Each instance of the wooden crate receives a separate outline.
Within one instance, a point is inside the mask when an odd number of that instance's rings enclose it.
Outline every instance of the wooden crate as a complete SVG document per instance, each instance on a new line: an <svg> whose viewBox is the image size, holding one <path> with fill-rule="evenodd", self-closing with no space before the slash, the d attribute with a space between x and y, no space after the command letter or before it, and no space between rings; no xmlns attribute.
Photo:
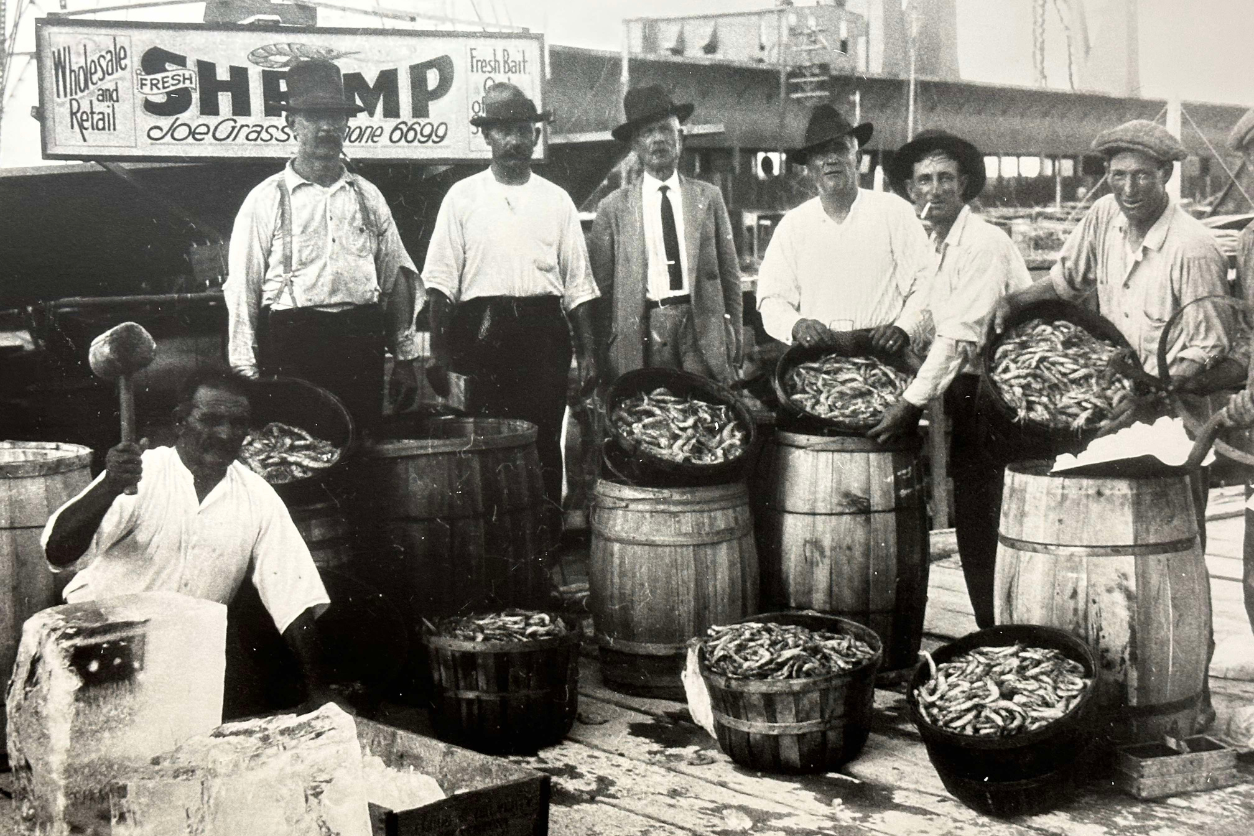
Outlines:
<svg viewBox="0 0 1254 836"><path fill-rule="evenodd" d="M1118 751L1116 782L1123 790L1140 799L1153 799L1191 791L1216 789L1232 785L1240 779L1236 770L1236 750L1204 735L1183 739L1184 746L1178 748L1165 742L1147 743L1122 747Z"/></svg>
<svg viewBox="0 0 1254 836"><path fill-rule="evenodd" d="M364 755L377 755L388 767L412 768L434 777L448 797L434 803L410 810L394 811L371 804L371 816L374 836L547 836L551 776L502 760L409 732L359 718L356 723Z"/></svg>

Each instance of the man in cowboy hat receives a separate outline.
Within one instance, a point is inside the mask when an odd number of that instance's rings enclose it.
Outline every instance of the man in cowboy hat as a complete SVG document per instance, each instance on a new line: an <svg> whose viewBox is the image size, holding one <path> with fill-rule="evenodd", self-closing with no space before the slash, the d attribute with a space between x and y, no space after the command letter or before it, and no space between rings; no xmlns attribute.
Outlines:
<svg viewBox="0 0 1254 836"><path fill-rule="evenodd" d="M590 388L596 377L590 302L599 295L589 267L586 246L574 203L564 190L531 171L531 157L540 134L539 123L551 120L551 112L538 112L534 103L515 84L497 83L486 91L483 113L471 119L491 148L491 167L454 184L440 206L423 270L429 305L432 359L427 375L438 395L448 393L447 369L470 377L469 410L480 415L520 418L537 426L537 449L550 508L547 519L555 535L560 517L561 456L560 437L572 351L568 319L576 336L575 352L580 389Z"/></svg>
<svg viewBox="0 0 1254 836"><path fill-rule="evenodd" d="M977 428L976 393L978 386L976 362L997 299L1031 284L1029 271L1016 246L1004 232L972 212L968 204L980 194L986 181L983 157L973 144L944 131L925 131L897 151L887 171L894 187L909 197L931 228L932 241L939 258L928 302L936 332L925 362L898 402L887 410L881 422L867 434L882 442L897 434L914 430L927 402L944 393L946 410L952 421L950 456L954 488L955 525L964 574L978 627L993 626L994 571L1004 462L983 444Z"/></svg>
<svg viewBox="0 0 1254 836"><path fill-rule="evenodd" d="M287 72L286 123L298 150L282 171L261 182L246 198L235 221L229 249L229 277L224 287L229 319L229 362L235 371L253 379L261 372L303 378L330 390L342 400L359 426L370 429L381 419L386 344L395 359L392 381L393 396L404 402L416 392L414 314L418 280L416 269L399 236L389 206L376 186L346 170L341 154L349 116L364 109L346 101L340 68L326 60L299 62Z"/></svg>
<svg viewBox="0 0 1254 836"><path fill-rule="evenodd" d="M1206 296L1227 294L1227 263L1207 229L1168 197L1166 187L1175 163L1188 155L1178 139L1161 126L1145 120L1133 120L1099 134L1091 148L1107 158L1107 176L1113 193L1098 199L1066 241L1049 275L999 301L993 320L999 332L1012 313L1030 303L1047 299L1079 301L1096 296L1098 312L1119 329L1135 350L1142 367L1153 376L1169 373L1178 391L1193 391L1206 380L1196 375L1229 357L1233 324L1229 309L1210 305L1193 305L1184 313L1166 353L1168 369L1159 369L1158 351L1168 319L1191 302ZM1153 409L1152 396L1124 399L1104 428L1107 432L1126 426Z"/></svg>
<svg viewBox="0 0 1254 836"><path fill-rule="evenodd" d="M608 381L631 369L658 366L683 370L730 384L736 377L741 355L742 290L729 216L718 187L679 175L677 167L682 148L682 124L693 113L693 104L675 104L663 87L652 85L629 90L624 99L625 122L611 131L615 139L630 144L644 170L638 182L626 183L600 202L589 241L590 262L602 296L596 332L601 345L601 371Z"/></svg>
<svg viewBox="0 0 1254 836"><path fill-rule="evenodd" d="M917 327L926 301L926 284L933 271L934 257L924 231L909 204L898 195L859 189L860 148L872 137L871 122L854 126L830 104L820 104L811 113L803 146L790 154L790 161L804 164L818 191L818 196L787 212L775 231L760 268L757 288L758 305L766 332L785 343L840 346L847 330L870 329L875 348L893 352L904 350Z"/></svg>

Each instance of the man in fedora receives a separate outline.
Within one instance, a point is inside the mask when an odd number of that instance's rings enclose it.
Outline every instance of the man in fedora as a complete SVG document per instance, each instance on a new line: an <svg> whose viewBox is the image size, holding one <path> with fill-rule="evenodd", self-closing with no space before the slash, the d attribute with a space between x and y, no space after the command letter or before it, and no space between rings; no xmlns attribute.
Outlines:
<svg viewBox="0 0 1254 836"><path fill-rule="evenodd" d="M978 384L977 360L995 304L1002 296L1030 285L1030 273L1017 247L1003 231L974 214L968 204L980 194L986 182L983 156L971 143L943 131L924 131L896 152L887 170L894 187L909 198L931 228L931 240L939 258L928 303L936 333L924 363L898 402L887 410L881 422L867 434L883 442L902 432L914 432L927 401L944 394L946 413L953 422L949 456L953 478L955 527L963 571L978 627L993 627L994 574L1004 461L985 446L978 431L976 403Z"/></svg>
<svg viewBox="0 0 1254 836"><path fill-rule="evenodd" d="M915 332L926 301L926 284L932 273L934 257L923 229L908 203L897 195L859 189L860 148L871 139L873 124L852 125L833 107L825 102L811 112L803 146L789 155L790 161L805 165L819 195L788 212L777 227L760 266L757 290L758 305L766 332L785 343L840 346L845 331L870 328L872 343L877 349L894 352L904 349Z"/></svg>
<svg viewBox="0 0 1254 836"><path fill-rule="evenodd" d="M229 363L235 371L253 379L261 372L307 379L339 396L359 426L369 430L377 424L382 412L386 344L393 356L392 395L403 403L416 392L415 298L419 285L416 269L401 240L388 205L377 187L345 169L342 152L348 117L364 109L347 102L340 68L327 60L299 62L287 72L286 123L298 150L282 171L264 180L248 194L236 218L229 249L229 276L224 288L229 320Z"/></svg>
<svg viewBox="0 0 1254 836"><path fill-rule="evenodd" d="M644 170L639 180L625 184L601 201L588 243L592 269L601 293L597 320L602 374L608 380L641 366L679 369L728 383L735 380L741 357L742 291L731 226L721 191L715 186L679 175L677 167L682 148L682 124L693 113L693 104L676 104L661 86L652 85L629 90L624 99L625 122L611 131L616 140L630 144Z"/></svg>
<svg viewBox="0 0 1254 836"><path fill-rule="evenodd" d="M537 447L549 509L550 534L556 534L560 518L562 464L560 438L572 352L569 323L573 326L579 388L591 388L596 378L590 302L599 295L589 267L587 252L575 205L566 191L531 171L531 159L542 123L551 119L551 112L538 112L534 103L515 84L497 83L486 91L482 114L471 119L491 148L491 167L454 184L441 202L423 270L429 306L432 357L427 376L438 395L448 394L447 369L469 377L469 411L479 415L527 420L537 427Z"/></svg>

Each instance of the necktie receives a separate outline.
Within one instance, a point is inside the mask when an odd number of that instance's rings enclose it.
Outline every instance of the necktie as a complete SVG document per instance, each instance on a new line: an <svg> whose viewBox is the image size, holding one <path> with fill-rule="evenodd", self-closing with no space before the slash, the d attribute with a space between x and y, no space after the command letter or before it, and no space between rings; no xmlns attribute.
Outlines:
<svg viewBox="0 0 1254 836"><path fill-rule="evenodd" d="M678 291L683 289L683 280L677 229L672 205L667 194L669 186L663 185L659 187L661 194L661 212L663 241L670 283L670 290Z"/></svg>

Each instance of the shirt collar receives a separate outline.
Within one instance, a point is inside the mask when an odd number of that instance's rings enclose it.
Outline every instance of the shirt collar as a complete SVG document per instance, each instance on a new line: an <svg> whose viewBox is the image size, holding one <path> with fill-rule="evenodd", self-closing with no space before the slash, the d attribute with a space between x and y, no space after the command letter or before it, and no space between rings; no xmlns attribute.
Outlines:
<svg viewBox="0 0 1254 836"><path fill-rule="evenodd" d="M299 186L306 185L318 185L304 178L295 171L293 164L294 160L289 160L284 170L284 179L290 191L295 191ZM340 178L327 189L334 190L340 188L344 185L352 182L352 178L356 177L345 168L342 173Z"/></svg>
<svg viewBox="0 0 1254 836"><path fill-rule="evenodd" d="M969 219L972 214L969 205L964 205L958 214L946 237L942 243L942 249L946 249L952 246L956 246L960 244Z"/></svg>
<svg viewBox="0 0 1254 836"><path fill-rule="evenodd" d="M1162 213L1146 234L1138 251L1142 251L1147 248L1161 251L1171 227L1172 220L1176 212L1177 205L1172 198L1168 196L1166 205ZM1126 238L1129 227L1127 216L1119 209L1117 227Z"/></svg>
<svg viewBox="0 0 1254 836"><path fill-rule="evenodd" d="M680 189L680 180L677 168L665 182L654 177L646 171L643 174L642 182L645 189L651 192L657 192L660 186L664 185L668 187L669 194L677 194Z"/></svg>

